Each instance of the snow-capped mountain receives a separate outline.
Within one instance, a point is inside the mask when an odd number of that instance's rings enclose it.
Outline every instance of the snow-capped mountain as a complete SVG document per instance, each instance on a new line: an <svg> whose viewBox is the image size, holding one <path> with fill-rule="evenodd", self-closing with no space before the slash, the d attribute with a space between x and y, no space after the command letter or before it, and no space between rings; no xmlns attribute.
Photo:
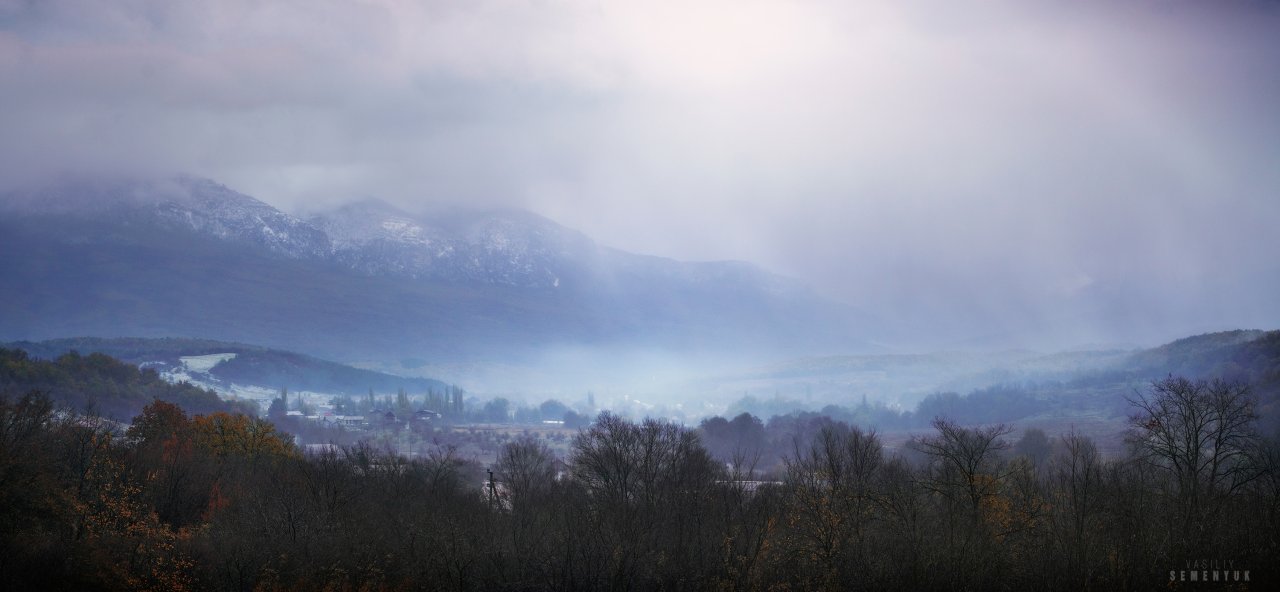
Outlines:
<svg viewBox="0 0 1280 592"><path fill-rule="evenodd" d="M303 219L206 179L185 176L159 180L75 180L0 197L0 306L0 338L41 339L74 335L123 336L185 336L246 341L345 359L377 355L488 356L555 345L642 344L670 349L771 347L797 351L858 341L859 318L848 308L822 300L800 284L741 262L690 263L623 252L599 246L587 236L528 212L506 211L413 214L376 201L359 202Z"/></svg>
<svg viewBox="0 0 1280 592"><path fill-rule="evenodd" d="M373 274L386 273L415 278L492 283L525 287L559 287L561 277L573 272L566 267L578 265L582 257L591 255L598 247L587 237L530 213L516 211L478 212L449 212L427 217L410 214L379 201L363 201L309 218L313 224L327 233L332 241L336 258L355 269Z"/></svg>
<svg viewBox="0 0 1280 592"><path fill-rule="evenodd" d="M265 248L271 252L295 258L326 257L334 250L326 234L311 224L260 201L207 179L183 175L164 179L126 179L68 178L38 189L11 193L0 200L0 210L13 217L59 218L78 222L93 221L100 225L114 225L123 228L143 228L152 226L189 231L227 241Z"/></svg>
<svg viewBox="0 0 1280 592"><path fill-rule="evenodd" d="M222 239L258 245L277 253L296 258L311 257L327 257L332 251L332 243L325 233L311 224L276 209L256 199L236 192L209 180L183 176L174 180L175 191L156 205L156 213L162 220Z"/></svg>

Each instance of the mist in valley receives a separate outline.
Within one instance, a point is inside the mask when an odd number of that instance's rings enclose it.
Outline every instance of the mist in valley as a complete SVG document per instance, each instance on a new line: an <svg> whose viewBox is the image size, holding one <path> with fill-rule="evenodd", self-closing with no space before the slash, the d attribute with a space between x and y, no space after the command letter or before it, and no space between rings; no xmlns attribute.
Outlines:
<svg viewBox="0 0 1280 592"><path fill-rule="evenodd" d="M1280 4L1270 0L694 1L163 2L0 1L0 571L15 588L133 590L1154 589L1212 582L1266 588L1280 563L1280 166Z"/></svg>
<svg viewBox="0 0 1280 592"><path fill-rule="evenodd" d="M1208 378L1258 374L1235 351L1280 325L1278 170L1280 15L1272 2L989 2L967 8L936 3L713 2L595 6L591 4L322 3L308 10L240 1L205 7L150 2L85 6L74 2L0 3L0 126L1 283L0 338L54 356L85 347L194 381L231 398L249 397L264 413L277 390L300 389L330 413L360 379L384 387L402 376L412 401L430 401L426 380L466 390L466 405L509 402L509 417L552 401L587 418L607 409L632 419L663 418L691 427L714 416L822 413L890 432L927 428L934 415L1062 429L1086 425L1123 432L1126 396L1173 372ZM189 374L185 358L238 353L236 365ZM92 339L179 339L140 349ZM386 408L383 391L359 409Z"/></svg>

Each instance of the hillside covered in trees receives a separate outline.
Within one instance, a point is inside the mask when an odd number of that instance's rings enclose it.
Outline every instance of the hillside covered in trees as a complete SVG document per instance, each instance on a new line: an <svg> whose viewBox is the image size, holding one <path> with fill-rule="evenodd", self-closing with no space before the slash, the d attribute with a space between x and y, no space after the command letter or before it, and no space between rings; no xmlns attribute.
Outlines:
<svg viewBox="0 0 1280 592"><path fill-rule="evenodd" d="M0 348L0 395L19 396L31 391L43 392L63 406L78 412L90 412L108 418L123 421L140 413L143 407L155 400L167 401L196 413L239 412L257 415L256 405L221 400L215 392L184 383L171 383L164 380L152 369L142 369L100 353L82 355L73 351L49 360L35 359L22 350Z"/></svg>
<svg viewBox="0 0 1280 592"><path fill-rule="evenodd" d="M449 386L431 378L397 376L354 367L293 352L245 344L203 339L165 338L107 338L82 337L57 339L36 342L24 341L9 343L7 347L24 350L34 358L55 359L68 352L103 353L125 362L163 370L181 369L182 357L218 354L236 354L208 369L206 379L220 385L238 384L312 391L351 396L358 396L371 389L381 392L393 392L401 388L417 391L442 390Z"/></svg>
<svg viewBox="0 0 1280 592"><path fill-rule="evenodd" d="M1105 443L1108 449L1118 449L1122 441L1119 431L1131 410L1126 400L1155 381L1174 375L1206 380L1221 379L1249 384L1256 398L1261 431L1271 436L1280 433L1280 331L1228 331L1186 337L1154 348L1109 352L1074 352L1026 357L957 381L971 386L968 390L936 389L908 407L886 405L881 399L853 403L847 393L843 399L823 405L777 394L772 398L745 396L729 406L727 417L745 413L764 418L825 416L886 431L911 431L929 428L935 417L944 416L963 424L1011 422L1041 426L1087 426L1112 432ZM817 385L837 392L858 393L857 376L932 371L924 356L872 356L804 360L750 378L773 382L786 393Z"/></svg>

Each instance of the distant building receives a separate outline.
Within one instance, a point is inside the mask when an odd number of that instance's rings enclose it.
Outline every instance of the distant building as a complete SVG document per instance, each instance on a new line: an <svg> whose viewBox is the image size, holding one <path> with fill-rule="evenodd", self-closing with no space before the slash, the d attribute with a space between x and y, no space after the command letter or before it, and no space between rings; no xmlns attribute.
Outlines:
<svg viewBox="0 0 1280 592"><path fill-rule="evenodd" d="M329 412L319 416L319 423L328 427L340 427L358 429L362 428L366 426L366 420L365 416L359 415L347 416L349 415L337 415Z"/></svg>
<svg viewBox="0 0 1280 592"><path fill-rule="evenodd" d="M365 416L360 415L356 416L335 416L336 420L344 427L362 427L366 424L366 420Z"/></svg>

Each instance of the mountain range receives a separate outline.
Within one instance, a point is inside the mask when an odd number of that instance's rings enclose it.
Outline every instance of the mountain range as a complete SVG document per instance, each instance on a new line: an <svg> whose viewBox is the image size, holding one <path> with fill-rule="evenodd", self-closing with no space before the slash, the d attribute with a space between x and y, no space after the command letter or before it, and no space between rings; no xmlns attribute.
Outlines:
<svg viewBox="0 0 1280 592"><path fill-rule="evenodd" d="M160 179L69 178L3 195L0 206L0 338L34 340L83 335L149 337L182 336L252 343L344 360L387 359L473 360L523 356L552 347L650 347L675 352L704 350L818 352L864 344L866 318L849 307L823 299L799 283L742 262L686 262L629 253L599 245L589 237L531 213L511 210L410 213L377 201L358 202L311 216L293 215L205 178L179 176Z"/></svg>

